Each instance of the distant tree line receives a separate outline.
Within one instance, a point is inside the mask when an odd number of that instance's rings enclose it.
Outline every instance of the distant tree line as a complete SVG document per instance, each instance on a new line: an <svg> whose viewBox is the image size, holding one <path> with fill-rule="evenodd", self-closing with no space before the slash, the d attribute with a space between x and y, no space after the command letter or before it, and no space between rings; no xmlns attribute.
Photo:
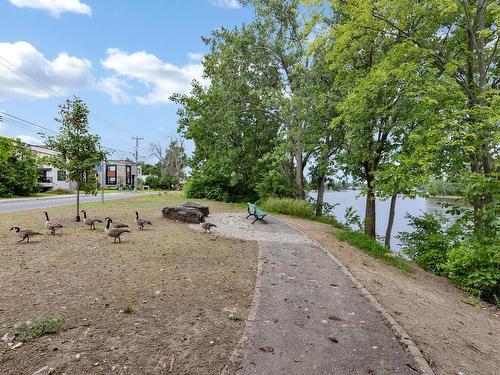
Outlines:
<svg viewBox="0 0 500 375"><path fill-rule="evenodd" d="M416 188L426 185L431 177L453 176L458 187L456 194L473 207L458 213L462 234L459 243L442 247L448 276L460 274L460 284L483 295L499 295L500 257L498 249L499 175L499 53L498 4L492 0L434 0L423 2L408 0L284 0L244 0L242 4L254 6L254 21L232 29L220 28L204 39L210 51L203 60L204 74L210 81L208 88L194 81L191 93L171 97L179 106L179 131L187 139L194 140L195 150L189 161L191 175L184 189L188 196L231 201L254 200L269 196L305 198L308 189L317 190L316 213L322 215L324 191L330 176L343 173L362 185L366 200L364 232L374 239L377 213L376 198L391 199L386 239L389 246L397 196L413 197L426 192ZM432 235L426 220L424 234Z"/></svg>

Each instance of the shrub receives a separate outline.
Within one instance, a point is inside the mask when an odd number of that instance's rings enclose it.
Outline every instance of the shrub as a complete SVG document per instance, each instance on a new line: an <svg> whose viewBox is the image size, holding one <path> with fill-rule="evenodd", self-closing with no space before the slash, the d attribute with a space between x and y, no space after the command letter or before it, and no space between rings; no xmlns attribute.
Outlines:
<svg viewBox="0 0 500 375"><path fill-rule="evenodd" d="M457 244L459 240L459 224L450 225L450 220L440 213L435 212L431 213L425 213L419 217L405 215L409 220L409 225L413 228L413 232L403 232L396 237L402 242L402 252L407 255L418 264L422 268L438 275L446 275L445 266L448 260L448 254Z"/></svg>
<svg viewBox="0 0 500 375"><path fill-rule="evenodd" d="M146 178L145 185L147 185L151 188L150 189L156 190L157 189L163 189L164 187L163 183L161 178L156 176L149 176Z"/></svg>
<svg viewBox="0 0 500 375"><path fill-rule="evenodd" d="M391 265L409 273L413 272L408 262L392 253L390 249L384 246L371 237L364 233L347 230L338 232L336 235L339 239L348 243L363 251L369 255L382 261L387 264Z"/></svg>
<svg viewBox="0 0 500 375"><path fill-rule="evenodd" d="M445 267L448 277L457 284L461 286L467 291L488 301L498 303L498 298L500 298L500 252L498 249L498 244L483 244L476 241L465 241L464 243L451 250L448 255L448 262Z"/></svg>
<svg viewBox="0 0 500 375"><path fill-rule="evenodd" d="M270 197L259 202L259 207L266 211L272 212L305 218L311 218L314 214L314 206L307 201L289 198L276 198Z"/></svg>

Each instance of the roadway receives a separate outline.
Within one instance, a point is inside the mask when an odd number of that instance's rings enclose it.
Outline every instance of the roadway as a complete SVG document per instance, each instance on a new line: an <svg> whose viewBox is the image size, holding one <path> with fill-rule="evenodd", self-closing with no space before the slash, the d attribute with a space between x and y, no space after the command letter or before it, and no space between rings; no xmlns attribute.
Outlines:
<svg viewBox="0 0 500 375"><path fill-rule="evenodd" d="M4 199L0 199L0 213L42 208L75 204L76 200L76 195L70 195L66 196L61 196L37 198ZM105 194L104 199L107 201L128 198L144 195L153 194L151 193L141 193L126 192L120 193ZM80 202L83 203L99 202L101 200L101 196L99 193L97 196L81 194L80 197Z"/></svg>

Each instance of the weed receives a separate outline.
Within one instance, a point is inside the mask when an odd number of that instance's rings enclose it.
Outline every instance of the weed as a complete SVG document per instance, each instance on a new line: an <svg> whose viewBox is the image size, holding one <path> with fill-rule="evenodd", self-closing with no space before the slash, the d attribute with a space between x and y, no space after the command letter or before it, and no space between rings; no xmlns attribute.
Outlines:
<svg viewBox="0 0 500 375"><path fill-rule="evenodd" d="M45 335L59 332L63 330L64 324L64 319L60 317L45 317L40 319L31 321L23 324L16 325L14 328L14 334L19 340L24 341L29 341Z"/></svg>
<svg viewBox="0 0 500 375"><path fill-rule="evenodd" d="M461 301L472 306L479 309L481 306L480 304L475 297L471 296L469 296L465 298Z"/></svg>
<svg viewBox="0 0 500 375"><path fill-rule="evenodd" d="M231 313L231 314L228 315L228 319L234 321L241 321L242 319L239 315Z"/></svg>
<svg viewBox="0 0 500 375"><path fill-rule="evenodd" d="M46 344L45 344L38 346L35 350L37 351L35 352L41 353L45 353L48 349L48 345Z"/></svg>
<svg viewBox="0 0 500 375"><path fill-rule="evenodd" d="M5 363L9 360L10 360L10 357L4 354L0 354L0 364L4 364Z"/></svg>
<svg viewBox="0 0 500 375"><path fill-rule="evenodd" d="M422 355L425 360L429 365L430 367L434 367L435 363L433 359L427 354L426 353L422 353Z"/></svg>
<svg viewBox="0 0 500 375"><path fill-rule="evenodd" d="M123 309L123 313L126 314L130 314L134 311L133 308L132 304L129 304Z"/></svg>

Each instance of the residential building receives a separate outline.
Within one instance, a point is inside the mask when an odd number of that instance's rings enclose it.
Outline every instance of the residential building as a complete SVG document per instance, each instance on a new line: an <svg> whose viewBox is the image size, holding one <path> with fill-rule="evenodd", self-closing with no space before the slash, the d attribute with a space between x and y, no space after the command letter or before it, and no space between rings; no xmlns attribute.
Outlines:
<svg viewBox="0 0 500 375"><path fill-rule="evenodd" d="M55 189L62 189L73 190L76 188L76 184L72 182L66 180L67 174L65 170L59 170L59 169L46 164L39 164L38 169L40 174L39 181L40 186L43 190L47 191ZM57 155L58 152L46 148L42 146L36 145L27 144L35 153L41 157L45 157Z"/></svg>
<svg viewBox="0 0 500 375"><path fill-rule="evenodd" d="M127 160L107 160L105 164L105 174L104 187L107 188L130 189L134 187L138 173L137 167L134 162Z"/></svg>

